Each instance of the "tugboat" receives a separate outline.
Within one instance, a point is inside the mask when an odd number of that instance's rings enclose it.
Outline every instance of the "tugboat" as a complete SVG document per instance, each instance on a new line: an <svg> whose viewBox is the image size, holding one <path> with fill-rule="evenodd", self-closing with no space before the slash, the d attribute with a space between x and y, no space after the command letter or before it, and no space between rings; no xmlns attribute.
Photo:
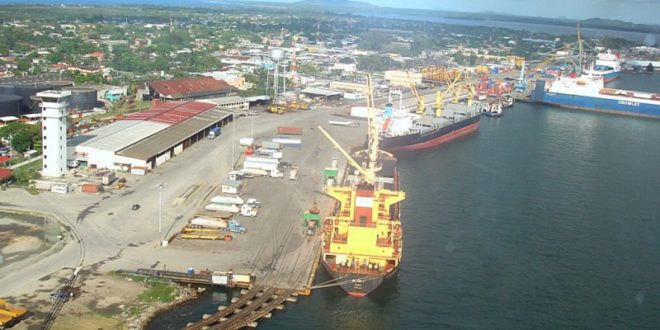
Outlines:
<svg viewBox="0 0 660 330"><path fill-rule="evenodd" d="M485 103L482 103L482 110L484 115L490 117L501 117L503 114L502 108L502 104L499 100L497 101L493 101Z"/></svg>
<svg viewBox="0 0 660 330"><path fill-rule="evenodd" d="M386 280L393 277L399 268L402 256L403 239L399 203L405 199L405 193L399 190L399 177L396 165L396 158L391 154L379 149L378 126L374 120L376 110L373 106L373 98L372 93L369 97L369 121L368 148L351 155L347 152L319 125L319 130L334 144L347 159L349 164L340 185L327 187L327 193L337 200L334 214L326 218L323 225L323 238L321 263L332 279L324 285L338 285L350 295L360 297L365 296L377 289ZM369 89L372 85L368 79Z"/></svg>

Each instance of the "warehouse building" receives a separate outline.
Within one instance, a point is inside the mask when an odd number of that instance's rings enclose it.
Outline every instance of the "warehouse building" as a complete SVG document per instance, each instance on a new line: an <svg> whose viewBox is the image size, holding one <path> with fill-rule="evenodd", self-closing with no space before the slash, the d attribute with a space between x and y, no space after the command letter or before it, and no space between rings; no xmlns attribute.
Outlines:
<svg viewBox="0 0 660 330"><path fill-rule="evenodd" d="M233 119L231 111L221 109L214 104L196 101L176 101L172 102L157 102L151 109L138 113L131 114L122 119L81 136L74 138L71 142L75 148L73 161L82 166L125 171L135 174L143 175L157 166L178 155L193 144L207 136L211 129L224 126Z"/></svg>
<svg viewBox="0 0 660 330"><path fill-rule="evenodd" d="M203 99L229 96L235 94L238 90L221 80L217 80L211 77L195 77L183 79L173 80L152 81L147 84L149 94L144 97L150 100L176 100Z"/></svg>

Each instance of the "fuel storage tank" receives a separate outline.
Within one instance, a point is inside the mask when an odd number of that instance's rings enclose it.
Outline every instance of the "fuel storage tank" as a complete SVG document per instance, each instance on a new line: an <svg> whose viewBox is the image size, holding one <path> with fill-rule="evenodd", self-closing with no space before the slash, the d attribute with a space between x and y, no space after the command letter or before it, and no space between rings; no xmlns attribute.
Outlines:
<svg viewBox="0 0 660 330"><path fill-rule="evenodd" d="M19 117L21 114L21 103L22 99L20 96L14 95L0 94L0 117L9 116L14 116Z"/></svg>
<svg viewBox="0 0 660 330"><path fill-rule="evenodd" d="M67 87L62 89L71 92L71 96L69 99L69 109L76 109L79 111L88 111L92 109L97 106L98 102L98 92L95 88L77 87Z"/></svg>

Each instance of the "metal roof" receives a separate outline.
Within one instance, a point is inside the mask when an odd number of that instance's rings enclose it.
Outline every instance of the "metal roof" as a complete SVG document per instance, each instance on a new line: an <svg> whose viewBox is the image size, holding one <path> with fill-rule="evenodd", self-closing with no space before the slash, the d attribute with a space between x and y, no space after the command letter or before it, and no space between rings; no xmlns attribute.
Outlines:
<svg viewBox="0 0 660 330"><path fill-rule="evenodd" d="M188 97L193 97L223 93L229 92L234 90L233 87L222 80L217 80L211 77L195 77L186 79L154 81L148 83L148 86L162 96L177 99Z"/></svg>
<svg viewBox="0 0 660 330"><path fill-rule="evenodd" d="M146 121L121 120L92 131L87 134L94 137L80 144L79 147L84 147L115 152L125 148L169 127L170 125L158 122Z"/></svg>
<svg viewBox="0 0 660 330"><path fill-rule="evenodd" d="M174 125L147 138L118 152L118 155L141 160L147 160L181 143L186 139L194 135L215 123L233 114L231 112L220 110L213 105L212 109L203 112L186 120Z"/></svg>
<svg viewBox="0 0 660 330"><path fill-rule="evenodd" d="M124 120L145 120L159 122L167 124L176 124L195 116L216 106L207 102L184 101L174 101L172 102L155 102L155 105L150 109L137 113L133 113L126 116Z"/></svg>
<svg viewBox="0 0 660 330"><path fill-rule="evenodd" d="M326 89L310 87L304 89L300 92L307 94L311 94L324 96L328 97L329 96L340 95L343 93L342 92Z"/></svg>

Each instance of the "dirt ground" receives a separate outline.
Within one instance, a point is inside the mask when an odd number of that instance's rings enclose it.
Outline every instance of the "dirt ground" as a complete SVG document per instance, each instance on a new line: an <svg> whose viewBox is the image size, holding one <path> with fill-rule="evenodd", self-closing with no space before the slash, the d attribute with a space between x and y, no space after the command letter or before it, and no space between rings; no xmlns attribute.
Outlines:
<svg viewBox="0 0 660 330"><path fill-rule="evenodd" d="M168 303L148 303L140 300L139 296L148 289L147 285L139 280L112 273L101 273L94 270L81 270L79 284L74 289L74 299L64 304L62 309L51 329L62 330L79 329L83 330L116 329L141 329L156 312L194 297L194 291L176 286L179 292L175 301ZM49 298L50 293L64 284L72 271L66 269L42 279L42 283L34 294L7 298L16 305L24 307L31 311L30 315L11 329L40 329L53 303Z"/></svg>

